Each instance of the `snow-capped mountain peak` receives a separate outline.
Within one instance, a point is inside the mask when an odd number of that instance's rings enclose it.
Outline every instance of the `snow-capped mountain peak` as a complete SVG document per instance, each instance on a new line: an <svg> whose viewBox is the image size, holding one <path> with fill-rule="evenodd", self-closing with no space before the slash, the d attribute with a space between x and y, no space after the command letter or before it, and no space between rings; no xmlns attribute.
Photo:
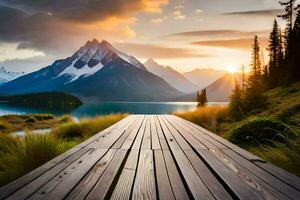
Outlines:
<svg viewBox="0 0 300 200"><path fill-rule="evenodd" d="M3 67L1 67L0 70L0 84L3 83L10 81L16 78L25 74L24 72L14 72L8 71Z"/></svg>
<svg viewBox="0 0 300 200"><path fill-rule="evenodd" d="M105 40L99 41L95 39L91 40L93 41L89 41L83 46L70 58L71 62L59 73L57 77L61 76L66 75L70 76L70 80L67 83L73 82L81 77L86 77L90 76L94 74L98 71L102 69L102 67L111 62L117 58L121 59L124 61L130 63L134 67L147 71L143 64L138 61L137 59L122 52L114 48L110 43Z"/></svg>

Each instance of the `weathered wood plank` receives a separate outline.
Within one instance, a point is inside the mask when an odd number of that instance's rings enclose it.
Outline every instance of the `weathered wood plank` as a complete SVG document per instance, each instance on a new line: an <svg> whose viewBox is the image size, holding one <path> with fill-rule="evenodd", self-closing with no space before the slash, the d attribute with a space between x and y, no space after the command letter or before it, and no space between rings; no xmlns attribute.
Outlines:
<svg viewBox="0 0 300 200"><path fill-rule="evenodd" d="M165 200L172 199L170 200L175 199L175 197L173 193L169 178L167 171L163 154L161 150L155 150L154 153L154 157L156 176L158 192L158 195L159 199L163 199Z"/></svg>
<svg viewBox="0 0 300 200"><path fill-rule="evenodd" d="M214 175L207 167L203 162L196 154L194 151L186 151L185 153L188 158L196 171L201 178L205 184L209 189L216 199L224 200L227 199L232 199L232 198L225 188Z"/></svg>
<svg viewBox="0 0 300 200"><path fill-rule="evenodd" d="M110 163L116 151L115 149L110 149L104 157L99 161L97 163L74 188L68 195L65 199L72 200L80 200L85 198L99 179Z"/></svg>
<svg viewBox="0 0 300 200"><path fill-rule="evenodd" d="M43 165L13 182L4 186L0 188L0 199L2 199L8 196L14 192L18 190L24 186L29 184L29 183L37 178L60 163L61 162L67 159L75 153L94 141L96 139L100 137L104 134L106 134L118 128L121 128L135 118L135 116L129 116L115 124L111 126L97 134L71 149L48 162ZM86 151L88 150L87 148Z"/></svg>
<svg viewBox="0 0 300 200"><path fill-rule="evenodd" d="M176 140L167 140L173 155L182 174L185 181L188 186L190 191L195 199L214 199L213 195L211 193L198 175L180 147L179 146ZM167 125L162 116L158 116L163 129L163 131L166 135L167 139L172 137L167 135L172 133L168 131Z"/></svg>
<svg viewBox="0 0 300 200"><path fill-rule="evenodd" d="M223 181L238 199L263 199L258 193L243 180L240 176L221 161L209 150L204 150L196 149L196 150L200 155L206 163L214 172L217 176L223 180Z"/></svg>
<svg viewBox="0 0 300 200"><path fill-rule="evenodd" d="M141 149L146 150L150 150L151 148L151 135L150 124L150 120L151 116L148 116L145 130L142 142Z"/></svg>
<svg viewBox="0 0 300 200"><path fill-rule="evenodd" d="M136 121L136 126L131 131L131 132L128 137L124 142L122 145L121 149L130 149L137 136L138 132L141 128L142 124L144 120L144 116L141 116L137 122Z"/></svg>
<svg viewBox="0 0 300 200"><path fill-rule="evenodd" d="M180 133L182 137L186 139L191 146L193 146L193 148L202 149L208 149L207 146L203 145L208 143L210 143L202 139L202 142L201 142L194 136L198 136L198 134L191 134L189 131L185 130L181 124L177 124L177 121L168 116L164 118L170 122L168 123L172 124L175 129Z"/></svg>
<svg viewBox="0 0 300 200"><path fill-rule="evenodd" d="M138 199L136 200L145 199L150 199L154 200L157 199L157 195L156 188L154 171L153 154L153 150L141 150L139 160L138 167L134 184L132 195L132 199Z"/></svg>
<svg viewBox="0 0 300 200"><path fill-rule="evenodd" d="M145 116L145 118L143 122L141 127L138 132L137 137L136 137L131 149L132 149L136 150L141 148L141 144L144 136L146 125L148 118L148 116Z"/></svg>
<svg viewBox="0 0 300 200"><path fill-rule="evenodd" d="M125 199L130 199L131 192L133 185L135 175L137 167L139 152L139 150L131 150L123 170L118 181L111 197L111 199L119 200L120 199L127 200Z"/></svg>
<svg viewBox="0 0 300 200"><path fill-rule="evenodd" d="M157 131L157 132L159 139L161 147L163 150L169 150L169 148L166 141L165 137L162 131L162 129L159 123L157 116L155 116L155 124Z"/></svg>
<svg viewBox="0 0 300 200"><path fill-rule="evenodd" d="M248 160L231 150L226 150L225 153L240 164L251 171L252 171L256 174L255 175L275 189L283 193L284 193L291 198L296 199L298 199L300 196L300 192L286 184L279 179L275 177L269 173L260 168Z"/></svg>
<svg viewBox="0 0 300 200"><path fill-rule="evenodd" d="M78 160L70 165L64 170L60 173L31 196L30 195L29 199L49 199L56 200L63 199L71 190L84 176L107 151L103 149L92 149Z"/></svg>
<svg viewBox="0 0 300 200"><path fill-rule="evenodd" d="M104 199L111 195L113 187L114 187L114 182L117 181L119 173L122 168L123 163L125 163L126 156L128 152L128 150L119 149L115 154L111 162L91 191L86 198L88 200L95 200Z"/></svg>
<svg viewBox="0 0 300 200"><path fill-rule="evenodd" d="M176 167L175 162L169 150L163 150L163 152L165 160L167 170L174 195L176 199L189 199L189 196L187 191L184 186L183 180L182 180L178 171Z"/></svg>
<svg viewBox="0 0 300 200"><path fill-rule="evenodd" d="M152 145L152 149L156 150L157 149L161 149L161 147L159 139L157 130L155 120L157 120L157 119L153 114L150 118L150 125L151 135Z"/></svg>

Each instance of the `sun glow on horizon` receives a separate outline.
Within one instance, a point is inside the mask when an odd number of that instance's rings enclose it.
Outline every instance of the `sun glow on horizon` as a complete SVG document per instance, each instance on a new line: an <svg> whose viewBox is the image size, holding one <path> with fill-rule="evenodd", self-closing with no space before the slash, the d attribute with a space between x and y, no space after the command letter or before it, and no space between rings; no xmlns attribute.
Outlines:
<svg viewBox="0 0 300 200"><path fill-rule="evenodd" d="M230 66L226 67L226 70L232 74L233 74L239 71L239 68L235 66Z"/></svg>

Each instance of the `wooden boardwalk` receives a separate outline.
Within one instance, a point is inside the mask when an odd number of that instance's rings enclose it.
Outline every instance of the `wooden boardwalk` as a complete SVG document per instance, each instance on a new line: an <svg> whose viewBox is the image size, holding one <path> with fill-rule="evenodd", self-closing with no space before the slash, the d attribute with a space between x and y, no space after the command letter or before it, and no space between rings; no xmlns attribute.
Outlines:
<svg viewBox="0 0 300 200"><path fill-rule="evenodd" d="M300 179L293 175L275 166L265 162L259 158L206 130L180 118L170 115L131 115L68 151L14 182L5 186L0 189L0 199L106 199L219 199L223 200L230 199L300 199Z"/></svg>

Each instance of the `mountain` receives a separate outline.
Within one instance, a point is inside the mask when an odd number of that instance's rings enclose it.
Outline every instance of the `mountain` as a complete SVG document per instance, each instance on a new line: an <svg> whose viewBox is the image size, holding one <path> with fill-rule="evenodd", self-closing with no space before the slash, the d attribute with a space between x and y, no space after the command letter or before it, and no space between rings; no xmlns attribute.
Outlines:
<svg viewBox="0 0 300 200"><path fill-rule="evenodd" d="M2 84L10 81L16 78L25 74L24 72L14 72L8 71L3 67L1 67L0 70L0 84Z"/></svg>
<svg viewBox="0 0 300 200"><path fill-rule="evenodd" d="M228 102L232 93L236 86L237 85L241 86L242 84L242 75L240 74L232 74L228 73L226 74L214 82L207 87L206 86L207 97L209 101L214 102Z"/></svg>
<svg viewBox="0 0 300 200"><path fill-rule="evenodd" d="M166 101L184 93L179 91L170 85L164 80L148 71L143 64L133 57L117 50L111 44L104 40L100 44L96 39L89 41L69 58L55 61L53 64L32 73L25 75L3 85L0 88L0 94L18 94L55 91L70 93L86 101Z"/></svg>
<svg viewBox="0 0 300 200"><path fill-rule="evenodd" d="M187 93L195 92L198 89L196 85L191 82L180 73L172 68L168 66L164 67L165 66L160 65L151 58L144 63L144 65L147 69L149 71L158 76L162 78L171 85L181 91Z"/></svg>
<svg viewBox="0 0 300 200"><path fill-rule="evenodd" d="M208 69L196 69L194 70L189 72L185 72L183 75L190 81L198 86L198 88L204 88L206 87L227 73L227 72L222 70Z"/></svg>
<svg viewBox="0 0 300 200"><path fill-rule="evenodd" d="M226 73L226 74L208 86L206 88L207 97L209 102L229 102L230 98L231 95L237 84L240 86L242 85L242 75L240 74L234 74ZM191 93L189 94L179 97L172 100L179 101L196 101L196 93Z"/></svg>

